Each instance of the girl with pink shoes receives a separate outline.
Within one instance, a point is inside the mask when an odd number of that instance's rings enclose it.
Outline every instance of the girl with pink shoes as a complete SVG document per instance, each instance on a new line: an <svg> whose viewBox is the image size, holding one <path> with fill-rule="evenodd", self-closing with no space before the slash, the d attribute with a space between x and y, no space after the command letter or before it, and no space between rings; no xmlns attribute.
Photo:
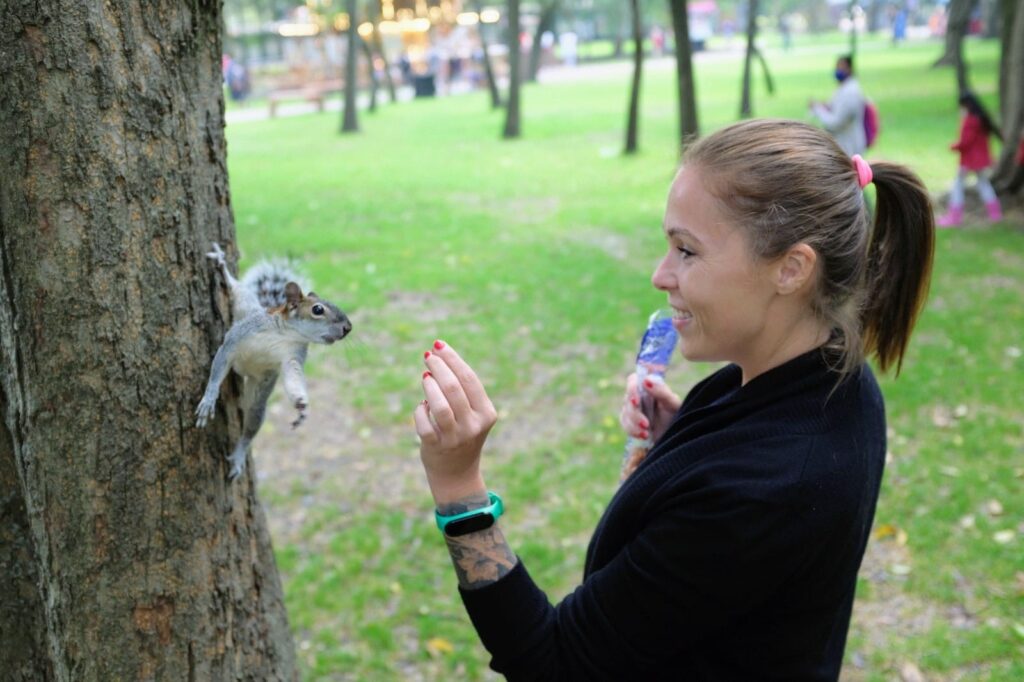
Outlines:
<svg viewBox="0 0 1024 682"><path fill-rule="evenodd" d="M955 227L961 225L963 218L964 194L965 181L969 172L975 172L977 189L985 205L989 219L993 222L1002 220L1002 212L999 200L987 176L987 168L993 164L989 146L989 136L994 135L1002 139L1000 132L979 100L972 93L964 91L958 99L963 117L959 139L950 148L960 153L960 162L956 178L951 189L947 212L938 218L937 227Z"/></svg>

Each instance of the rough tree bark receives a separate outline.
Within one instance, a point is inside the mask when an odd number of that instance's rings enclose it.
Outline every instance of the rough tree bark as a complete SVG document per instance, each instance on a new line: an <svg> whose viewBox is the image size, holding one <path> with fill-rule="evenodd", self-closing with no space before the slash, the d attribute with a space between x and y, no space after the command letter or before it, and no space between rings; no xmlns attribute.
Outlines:
<svg viewBox="0 0 1024 682"><path fill-rule="evenodd" d="M192 426L211 357L227 327L228 304L203 255L211 241L234 242L225 163L219 2L0 0L0 331L0 666L4 680L150 680L295 679L295 656L266 524L251 478L228 485L224 458L240 431L236 386L226 386L216 421L206 432Z"/></svg>
<svg viewBox="0 0 1024 682"><path fill-rule="evenodd" d="M633 65L633 75L631 87L628 114L626 138L624 153L629 154L637 153L638 147L639 105L643 62L643 18L639 0L630 0L630 5L632 21L632 31L634 44Z"/></svg>
<svg viewBox="0 0 1024 682"><path fill-rule="evenodd" d="M963 91L969 87L966 66L962 52L963 39L967 32L971 11L976 0L950 0L943 55L933 64L933 68L943 66L953 66L956 71L958 90Z"/></svg>
<svg viewBox="0 0 1024 682"><path fill-rule="evenodd" d="M1000 63L1000 106L1002 122L1003 147L994 175L993 182L999 194L1019 196L1024 190L1024 165L1017 163L1017 153L1024 134L1024 47L1024 8L1020 7L1018 0L1003 0L1002 53Z"/></svg>
<svg viewBox="0 0 1024 682"><path fill-rule="evenodd" d="M672 18L675 41L679 118L680 141L682 150L699 132L696 105L691 46L689 38L687 0L669 0Z"/></svg>
<svg viewBox="0 0 1024 682"><path fill-rule="evenodd" d="M508 8L507 19L509 23L507 39L508 48L509 88L503 137L507 139L519 138L521 134L520 115L521 52L519 38L520 30L520 19L519 14L520 4L519 0L508 0Z"/></svg>

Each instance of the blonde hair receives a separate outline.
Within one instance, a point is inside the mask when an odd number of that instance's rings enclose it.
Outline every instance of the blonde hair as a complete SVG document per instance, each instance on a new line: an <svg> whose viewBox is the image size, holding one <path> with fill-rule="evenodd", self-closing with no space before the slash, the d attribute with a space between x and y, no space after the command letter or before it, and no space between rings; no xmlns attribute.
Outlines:
<svg viewBox="0 0 1024 682"><path fill-rule="evenodd" d="M754 257L775 259L800 242L809 245L818 255L817 282L812 304L815 313L833 332L826 347L839 353L836 369L844 376L860 366L866 356L875 355L883 372L894 365L898 376L913 327L927 295L934 249L934 224L930 199L920 179L904 165L882 162L871 163L877 203L873 223L852 161L826 132L801 122L777 119L756 119L733 124L691 144L684 154L683 165L697 166L705 186L733 222L745 230Z"/></svg>

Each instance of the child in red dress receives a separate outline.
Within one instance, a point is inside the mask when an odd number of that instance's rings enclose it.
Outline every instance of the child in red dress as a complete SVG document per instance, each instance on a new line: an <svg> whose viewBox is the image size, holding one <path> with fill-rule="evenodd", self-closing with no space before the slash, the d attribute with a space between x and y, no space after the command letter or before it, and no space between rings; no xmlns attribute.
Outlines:
<svg viewBox="0 0 1024 682"><path fill-rule="evenodd" d="M959 139L950 148L960 153L960 162L958 172L951 191L947 212L937 220L938 227L955 227L961 224L963 217L964 195L964 184L969 172L975 172L977 189L984 203L990 220L994 222L1002 219L1002 213L1000 203L987 176L987 170L992 163L992 158L989 147L989 135L995 135L1002 139L998 129L979 100L971 92L964 92L959 99L960 108L963 115Z"/></svg>

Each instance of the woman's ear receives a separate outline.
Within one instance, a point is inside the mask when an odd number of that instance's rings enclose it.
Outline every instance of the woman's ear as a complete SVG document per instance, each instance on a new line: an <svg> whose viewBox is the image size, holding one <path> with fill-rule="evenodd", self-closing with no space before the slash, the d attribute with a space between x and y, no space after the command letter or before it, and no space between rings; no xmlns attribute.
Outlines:
<svg viewBox="0 0 1024 682"><path fill-rule="evenodd" d="M807 243L797 243L777 261L776 276L776 289L779 294L784 295L792 294L802 290L814 280L817 258L817 253Z"/></svg>

